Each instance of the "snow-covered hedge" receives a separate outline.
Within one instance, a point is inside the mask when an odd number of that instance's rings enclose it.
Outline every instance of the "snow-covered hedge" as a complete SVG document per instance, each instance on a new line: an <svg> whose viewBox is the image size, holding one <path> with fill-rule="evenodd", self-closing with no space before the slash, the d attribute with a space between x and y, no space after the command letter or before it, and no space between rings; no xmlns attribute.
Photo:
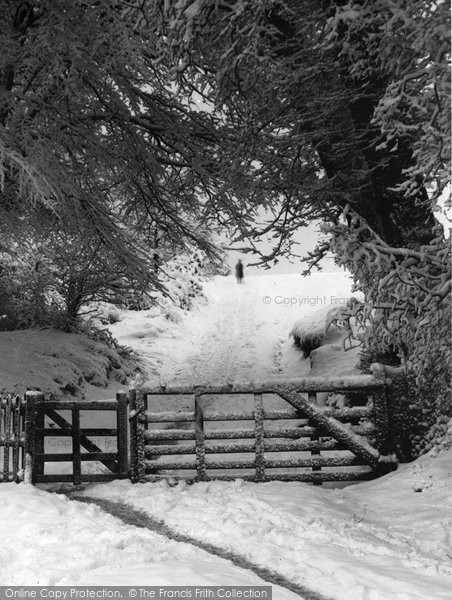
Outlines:
<svg viewBox="0 0 452 600"><path fill-rule="evenodd" d="M164 287L164 291L151 292L147 294L140 292L129 294L124 300L121 307L136 310L144 310L156 307L161 307L168 318L177 320L178 309L186 311L191 309L195 302L205 300L202 282L217 272L212 262L202 250L193 249L177 255L159 265L159 280Z"/></svg>
<svg viewBox="0 0 452 600"><path fill-rule="evenodd" d="M183 254L170 261L164 268L163 282L168 291L168 299L162 299L165 306L170 306L172 304L184 310L191 310L195 299L205 299L203 292L202 282L205 278L203 266L207 262L206 258L200 250L196 250L187 254Z"/></svg>
<svg viewBox="0 0 452 600"><path fill-rule="evenodd" d="M347 214L350 221L327 226L327 230L331 235L331 249L335 254L337 262L353 273L357 288L365 294L365 303L362 317L367 326L364 338L365 354L363 362L390 362L401 365L406 379L405 387L396 403L402 406L402 414L396 425L405 433L404 453L408 458L416 457L428 447L429 431L443 418L452 416L451 394L450 390L452 353L451 344L451 295L450 242L438 225L432 233L433 237L430 242L416 249L409 247L391 247L379 237L349 209Z"/></svg>

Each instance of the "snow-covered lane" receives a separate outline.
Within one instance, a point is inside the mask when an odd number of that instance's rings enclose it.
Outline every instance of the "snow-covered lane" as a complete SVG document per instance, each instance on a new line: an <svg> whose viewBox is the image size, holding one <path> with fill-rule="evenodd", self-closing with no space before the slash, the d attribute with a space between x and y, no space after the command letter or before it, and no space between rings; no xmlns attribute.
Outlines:
<svg viewBox="0 0 452 600"><path fill-rule="evenodd" d="M171 487L162 482L133 485L127 482L92 486L87 494L128 503L162 520L175 530L235 552L282 575L291 581L338 600L450 600L452 585L452 530L451 449L434 460L429 455L377 481L341 489L322 489L299 483L280 483L254 484L241 481L200 483L190 486L183 484ZM416 492L420 484L426 486L422 493Z"/></svg>
<svg viewBox="0 0 452 600"><path fill-rule="evenodd" d="M180 585L184 586L191 585L269 585L248 570L235 566L229 561L214 556L189 544L172 541L165 537L147 530L127 525L95 506L73 501L62 495L48 493L28 485L11 483L0 485L0 528L3 542L0 546L0 585L16 586L31 585L51 586L58 585ZM274 597L278 600L290 600L301 597L278 586L273 586Z"/></svg>
<svg viewBox="0 0 452 600"><path fill-rule="evenodd" d="M169 539L190 544L211 554L227 560L241 569L246 569L252 572L272 586L276 586L276 595L280 587L297 594L304 600L327 600L325 596L314 592L310 589L300 584L296 584L276 572L272 569L268 569L247 559L241 554L237 554L232 551L174 530L164 524L162 520L153 518L145 512L122 502L114 501L103 498L84 497L76 493L76 500L98 505L105 511L116 517L120 518L124 523L141 528L145 528L165 536Z"/></svg>

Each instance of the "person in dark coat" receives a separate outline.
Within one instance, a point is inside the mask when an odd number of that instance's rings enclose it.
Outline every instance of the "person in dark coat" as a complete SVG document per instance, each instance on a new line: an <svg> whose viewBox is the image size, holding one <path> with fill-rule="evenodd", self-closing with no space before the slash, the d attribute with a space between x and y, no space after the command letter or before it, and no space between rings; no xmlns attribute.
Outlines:
<svg viewBox="0 0 452 600"><path fill-rule="evenodd" d="M237 280L237 283L241 284L243 280L244 274L244 268L242 263L240 259L239 259L235 267L235 271Z"/></svg>

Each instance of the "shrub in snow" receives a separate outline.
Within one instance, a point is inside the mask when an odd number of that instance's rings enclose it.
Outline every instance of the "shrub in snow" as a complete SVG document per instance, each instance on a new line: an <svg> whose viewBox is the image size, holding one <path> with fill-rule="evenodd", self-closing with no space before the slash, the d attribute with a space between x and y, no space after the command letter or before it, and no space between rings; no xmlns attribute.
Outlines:
<svg viewBox="0 0 452 600"><path fill-rule="evenodd" d="M36 248L25 243L20 246L16 245L7 252L0 253L0 311L4 317L0 323L0 329L7 329L24 328L39 325L51 325L56 314L62 309L63 299L59 293L54 280L55 267L47 257L39 252Z"/></svg>
<svg viewBox="0 0 452 600"><path fill-rule="evenodd" d="M349 341L350 347L354 347L362 342L358 338L363 327L361 323L359 313L362 308L362 304L357 298L351 298L348 304L344 306L334 307L330 309L324 308L312 314L308 314L296 322L289 334L293 339L296 346L302 351L305 358L309 357L309 355L323 344L332 325L347 332L348 335L343 339L344 351L346 348L346 342ZM351 340L355 340L354 344Z"/></svg>
<svg viewBox="0 0 452 600"><path fill-rule="evenodd" d="M150 281L145 275L141 278L124 263L112 257L108 247L97 237L87 232L83 240L76 239L73 235L47 230L41 232L28 231L21 244L11 242L0 256L0 287L7 291L9 299L9 312L15 317L15 327L23 328L38 325L52 325L68 332L77 330L80 310L87 303L97 301L120 303L125 294L131 289L143 290L149 287Z"/></svg>
<svg viewBox="0 0 452 600"><path fill-rule="evenodd" d="M321 346L325 337L325 324L326 310L320 310L311 315L306 315L295 323L289 335L293 338L295 344L303 353L304 358L309 357L310 353Z"/></svg>
<svg viewBox="0 0 452 600"><path fill-rule="evenodd" d="M82 241L73 235L44 228L42 232L27 230L22 243L18 244L12 241L0 247L0 314L5 316L0 323L0 329L24 328L36 325L51 325L68 332L77 331L81 325L79 317L84 307L93 303L104 303L100 318L107 324L118 322L120 311L112 306L136 309L145 309L160 305L168 312L168 318L176 318L172 312L172 307L189 310L197 298L203 298L201 281L207 271L213 272L221 263L221 257L210 258L206 251L189 247L162 251L158 262L150 260L148 273L135 272L126 262L121 262L97 236L87 231ZM148 249L147 256L152 256L152 250Z"/></svg>
<svg viewBox="0 0 452 600"><path fill-rule="evenodd" d="M99 302L94 305L87 308L87 311L90 315L92 313L99 322L104 325L113 324L120 322L122 318L121 313L121 309L117 306L113 304L104 302Z"/></svg>
<svg viewBox="0 0 452 600"><path fill-rule="evenodd" d="M333 324L342 329L347 333L343 340L343 347L344 351L348 349L361 345L364 338L363 334L365 330L363 312L364 304L353 296L346 305L332 308L327 313L325 319L325 337L329 329Z"/></svg>
<svg viewBox="0 0 452 600"><path fill-rule="evenodd" d="M112 324L117 323L121 321L121 313L119 308L113 305L109 308L109 309L107 313L107 320L108 324Z"/></svg>
<svg viewBox="0 0 452 600"><path fill-rule="evenodd" d="M180 317L178 310L186 311L191 309L196 302L206 300L203 291L203 281L216 274L222 273L224 267L222 256L213 257L199 248L190 247L180 250L178 254L173 253L169 256L165 256L162 250L158 265L158 279L163 289L144 294L139 291L129 293L122 303L125 308L136 310L143 310L155 307L161 307L169 320L178 321Z"/></svg>
<svg viewBox="0 0 452 600"><path fill-rule="evenodd" d="M293 337L295 345L300 349L303 353L304 358L308 358L312 351L320 347L324 339L324 335L323 331L319 331L315 332L309 331L304 330L303 326L300 326L296 324L290 335Z"/></svg>
<svg viewBox="0 0 452 600"><path fill-rule="evenodd" d="M425 451L430 451L432 455L436 455L440 452L448 449L452 447L452 418L443 415L443 416L437 418L436 422L430 430L427 436L427 441L424 448Z"/></svg>
<svg viewBox="0 0 452 600"><path fill-rule="evenodd" d="M347 396L344 394L330 393L332 394L328 394L325 404L328 407L340 409L350 406L350 402Z"/></svg>
<svg viewBox="0 0 452 600"><path fill-rule="evenodd" d="M166 295L161 295L160 304L164 307L164 312L168 319L173 320L177 320L177 308L187 311L191 309L196 301L206 300L203 292L202 281L206 278L205 271L205 265L209 262L205 254L199 250L192 250L191 252L182 254L169 261L162 268L162 281L166 290Z"/></svg>

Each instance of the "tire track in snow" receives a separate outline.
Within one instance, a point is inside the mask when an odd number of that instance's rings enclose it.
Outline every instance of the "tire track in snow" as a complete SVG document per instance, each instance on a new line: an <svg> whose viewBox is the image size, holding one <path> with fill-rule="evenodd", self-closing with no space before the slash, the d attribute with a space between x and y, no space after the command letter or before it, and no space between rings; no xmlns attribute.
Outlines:
<svg viewBox="0 0 452 600"><path fill-rule="evenodd" d="M259 566L240 555L209 543L202 542L185 534L180 533L170 528L162 521L151 517L146 513L126 504L109 500L69 494L70 500L96 505L106 512L119 519L125 524L150 530L171 540L192 545L212 555L228 560L237 567L249 570L268 583L282 587L298 595L303 600L332 600L299 584L294 583L282 576L264 567Z"/></svg>

